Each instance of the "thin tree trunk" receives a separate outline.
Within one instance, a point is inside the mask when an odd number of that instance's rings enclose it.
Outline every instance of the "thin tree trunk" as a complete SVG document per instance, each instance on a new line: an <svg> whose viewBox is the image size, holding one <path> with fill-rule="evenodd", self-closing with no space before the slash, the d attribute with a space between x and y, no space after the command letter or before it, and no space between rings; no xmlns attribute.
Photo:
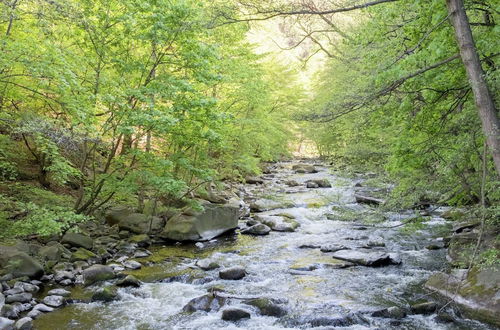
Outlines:
<svg viewBox="0 0 500 330"><path fill-rule="evenodd" d="M494 101L486 83L478 54L475 46L469 21L464 8L463 0L446 0L451 22L454 28L456 38L460 51L460 55L468 77L482 124L482 128L489 148L492 155L497 173L500 177L500 123Z"/></svg>

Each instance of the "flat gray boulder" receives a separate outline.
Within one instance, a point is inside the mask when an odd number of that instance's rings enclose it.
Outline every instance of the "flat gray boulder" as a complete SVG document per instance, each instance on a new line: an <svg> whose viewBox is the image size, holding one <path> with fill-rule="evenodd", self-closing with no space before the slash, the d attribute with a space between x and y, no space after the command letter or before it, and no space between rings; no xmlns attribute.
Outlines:
<svg viewBox="0 0 500 330"><path fill-rule="evenodd" d="M119 229L128 231L137 234L159 233L164 227L166 222L160 217L152 217L144 214L132 212L130 209L123 207L115 207L108 210L105 215L107 224L111 226L118 225Z"/></svg>
<svg viewBox="0 0 500 330"><path fill-rule="evenodd" d="M175 216L168 220L161 234L162 238L178 241L205 241L210 240L226 232L237 228L239 215L239 206L234 203L220 204L205 203L203 206L204 210L190 215L182 214Z"/></svg>
<svg viewBox="0 0 500 330"><path fill-rule="evenodd" d="M7 246L0 246L0 275L9 273L13 275L13 277L22 277L26 276L33 279L37 279L44 275L44 270L40 263L36 260L25 253L20 251L13 247Z"/></svg>
<svg viewBox="0 0 500 330"><path fill-rule="evenodd" d="M115 276L113 269L109 266L96 264L86 269L82 272L84 283L87 286L97 282L102 281L113 279Z"/></svg>
<svg viewBox="0 0 500 330"><path fill-rule="evenodd" d="M84 248L90 251L93 247L93 239L85 235L77 233L66 233L63 237L61 241L61 243L66 244L68 244L74 247L79 247Z"/></svg>
<svg viewBox="0 0 500 330"><path fill-rule="evenodd" d="M358 250L341 250L333 253L333 258L354 263L360 265L366 266L373 267L385 266L393 264L399 264L401 261L397 259L399 257L395 254L375 251L366 250L368 251Z"/></svg>

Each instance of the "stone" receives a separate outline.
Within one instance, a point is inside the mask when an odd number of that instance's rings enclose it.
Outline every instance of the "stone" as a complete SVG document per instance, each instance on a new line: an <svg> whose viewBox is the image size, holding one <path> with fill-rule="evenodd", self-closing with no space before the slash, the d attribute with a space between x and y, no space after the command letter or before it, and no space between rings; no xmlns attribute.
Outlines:
<svg viewBox="0 0 500 330"><path fill-rule="evenodd" d="M0 316L11 319L17 319L18 317L18 312L16 308L12 305L8 304L6 304L2 306L0 310Z"/></svg>
<svg viewBox="0 0 500 330"><path fill-rule="evenodd" d="M288 180L284 182L285 184L286 185L290 187L295 187L300 186L300 182L299 184L296 180Z"/></svg>
<svg viewBox="0 0 500 330"><path fill-rule="evenodd" d="M242 319L246 319L250 318L250 313L247 311L243 309L237 308L228 308L222 311L222 320L229 321L237 321Z"/></svg>
<svg viewBox="0 0 500 330"><path fill-rule="evenodd" d="M7 246L0 246L0 272L5 273L10 273L14 277L22 277L26 276L32 279L38 279L44 275L44 270L40 263L25 253L20 251L13 247Z"/></svg>
<svg viewBox="0 0 500 330"><path fill-rule="evenodd" d="M309 182L306 182L306 187L309 188L319 188L319 185L316 183L311 181L307 181Z"/></svg>
<svg viewBox="0 0 500 330"><path fill-rule="evenodd" d="M142 282L132 275L127 275L125 278L121 279L116 282L116 286L121 287L140 287L142 283Z"/></svg>
<svg viewBox="0 0 500 330"><path fill-rule="evenodd" d="M14 325L15 321L4 317L0 317L0 329L3 330L14 330Z"/></svg>
<svg viewBox="0 0 500 330"><path fill-rule="evenodd" d="M393 264L397 264L401 263L396 260L396 255L391 256L390 254L383 252L368 251L356 250L342 250L335 252L332 256L336 259L352 262L356 264L365 266L374 267L385 266Z"/></svg>
<svg viewBox="0 0 500 330"><path fill-rule="evenodd" d="M323 252L334 252L342 250L349 249L349 248L341 244L325 244L320 247L320 251Z"/></svg>
<svg viewBox="0 0 500 330"><path fill-rule="evenodd" d="M259 224L260 222L254 219L250 219L246 221L246 223L247 227L249 227Z"/></svg>
<svg viewBox="0 0 500 330"><path fill-rule="evenodd" d="M38 304L33 307L33 310L36 310L45 313L51 312L55 309L52 307L48 306L44 304Z"/></svg>
<svg viewBox="0 0 500 330"><path fill-rule="evenodd" d="M107 287L101 289L96 292L92 295L91 300L94 301L109 302L117 299L118 297L117 289L111 286L107 286Z"/></svg>
<svg viewBox="0 0 500 330"><path fill-rule="evenodd" d="M75 281L75 275L73 272L69 271L57 271L54 275L54 281L59 282L59 283L65 280Z"/></svg>
<svg viewBox="0 0 500 330"><path fill-rule="evenodd" d="M332 186L330 182L326 179L314 179L306 181L306 187L311 188L331 188ZM310 183L313 186L309 186Z"/></svg>
<svg viewBox="0 0 500 330"><path fill-rule="evenodd" d="M295 205L292 201L288 200L282 200L262 199L258 199L249 205L252 212L261 212L278 209L287 208L293 207Z"/></svg>
<svg viewBox="0 0 500 330"><path fill-rule="evenodd" d="M411 311L416 314L430 314L436 311L437 307L438 307L436 303L434 302L424 302L422 303L414 304L409 307L411 307Z"/></svg>
<svg viewBox="0 0 500 330"><path fill-rule="evenodd" d="M385 203L385 201L384 200L369 196L359 195L361 194L355 194L354 196L356 200L356 202L362 204L381 205Z"/></svg>
<svg viewBox="0 0 500 330"><path fill-rule="evenodd" d="M498 299L498 295L500 284L500 269L494 267L481 269L474 267L467 273L463 274L449 274L438 272L432 275L425 284L425 288L445 299L450 300L455 304L466 317L480 320L494 325L500 328L500 299Z"/></svg>
<svg viewBox="0 0 500 330"><path fill-rule="evenodd" d="M264 224L260 223L245 229L241 230L241 234L250 235L267 235L270 233L271 229L271 228Z"/></svg>
<svg viewBox="0 0 500 330"><path fill-rule="evenodd" d="M187 303L181 311L188 313L192 313L198 311L213 312L217 312L220 308L226 304L226 298L220 296L215 293L211 293L198 297L194 298Z"/></svg>
<svg viewBox="0 0 500 330"><path fill-rule="evenodd" d="M97 282L102 281L113 279L115 275L112 268L108 266L102 265L97 264L89 267L82 272L84 284L86 286L93 284Z"/></svg>
<svg viewBox="0 0 500 330"><path fill-rule="evenodd" d="M97 255L91 251L88 250L84 248L79 248L71 254L71 258L69 259L73 262L78 261L86 261L95 258L97 258Z"/></svg>
<svg viewBox="0 0 500 330"><path fill-rule="evenodd" d="M246 275L246 271L243 267L237 266L233 266L235 267L226 268L222 270L219 272L219 276L221 279L228 280L239 280L245 277Z"/></svg>
<svg viewBox="0 0 500 330"><path fill-rule="evenodd" d="M33 327L33 319L29 317L23 317L16 322L15 325L16 330L31 330Z"/></svg>
<svg viewBox="0 0 500 330"><path fill-rule="evenodd" d="M277 317L281 317L287 314L285 309L281 306L275 300L268 298L255 298L244 301L245 304L250 305L255 307L259 310L260 314L268 316Z"/></svg>
<svg viewBox="0 0 500 330"><path fill-rule="evenodd" d="M127 260L122 263L125 268L136 270L136 269L140 269L142 266L142 264L136 261L132 260Z"/></svg>
<svg viewBox="0 0 500 330"><path fill-rule="evenodd" d="M154 217L139 213L135 213L128 208L124 207L113 207L106 211L105 217L106 221L110 226L117 225L120 230L125 230L137 234L141 234L158 233L164 228L165 224L164 218Z"/></svg>
<svg viewBox="0 0 500 330"><path fill-rule="evenodd" d="M264 180L258 177L246 177L245 180L246 183L249 184L263 184L264 182Z"/></svg>
<svg viewBox="0 0 500 330"><path fill-rule="evenodd" d="M36 310L32 310L25 315L28 317L29 317L34 320L35 319L39 317L39 316L43 314L41 311Z"/></svg>
<svg viewBox="0 0 500 330"><path fill-rule="evenodd" d="M292 232L296 230L300 225L296 220L281 216L256 215L256 219L262 223L269 227L274 231L287 232Z"/></svg>
<svg viewBox="0 0 500 330"><path fill-rule="evenodd" d="M318 172L314 165L306 164L297 164L292 166L292 170L296 172L297 173L316 173Z"/></svg>
<svg viewBox="0 0 500 330"><path fill-rule="evenodd" d="M129 240L131 243L135 243L140 247L147 247L151 245L151 241L150 237L146 234L138 234L140 235L135 235L130 237Z"/></svg>
<svg viewBox="0 0 500 330"><path fill-rule="evenodd" d="M20 293L18 294L10 295L5 298L5 303L10 304L18 302L21 303L25 303L30 302L32 298L32 294L30 293Z"/></svg>
<svg viewBox="0 0 500 330"><path fill-rule="evenodd" d="M36 285L30 283L22 282L16 282L14 286L14 288L18 288L22 290L24 292L28 292L33 293L38 292L40 288Z"/></svg>
<svg viewBox="0 0 500 330"><path fill-rule="evenodd" d="M65 244L69 244L71 246L76 247L80 247L89 250L93 248L93 243L94 245L93 239L88 236L82 234L69 232L64 235L61 240L61 243Z"/></svg>
<svg viewBox="0 0 500 330"><path fill-rule="evenodd" d="M396 306L392 306L392 307L387 308L373 312L370 316L377 317L386 318L401 319L405 317L406 317L406 312L405 310L401 308Z"/></svg>
<svg viewBox="0 0 500 330"><path fill-rule="evenodd" d="M71 255L71 252L58 242L52 242L52 244L50 245L45 246L40 249L38 254L43 259L41 260L48 261L59 262L62 258L66 258L69 259Z"/></svg>
<svg viewBox="0 0 500 330"><path fill-rule="evenodd" d="M60 307L66 304L66 301L64 297L55 295L49 295L51 296L47 296L42 300L45 305L56 308Z"/></svg>
<svg viewBox="0 0 500 330"><path fill-rule="evenodd" d="M67 290L60 288L56 288L58 289L53 289L48 291L47 294L50 295L56 295L66 297L70 296L71 292Z"/></svg>
<svg viewBox="0 0 500 330"><path fill-rule="evenodd" d="M172 217L167 223L163 231L160 235L163 238L178 241L205 241L210 240L226 232L237 228L239 215L239 205L234 203L222 204L214 204L206 202L203 205L204 210L194 215L188 215L182 214Z"/></svg>
<svg viewBox="0 0 500 330"><path fill-rule="evenodd" d="M199 260L196 262L196 266L197 266L203 270L207 271L216 269L220 267L220 265L216 262L212 260L208 259L201 259L203 260Z"/></svg>

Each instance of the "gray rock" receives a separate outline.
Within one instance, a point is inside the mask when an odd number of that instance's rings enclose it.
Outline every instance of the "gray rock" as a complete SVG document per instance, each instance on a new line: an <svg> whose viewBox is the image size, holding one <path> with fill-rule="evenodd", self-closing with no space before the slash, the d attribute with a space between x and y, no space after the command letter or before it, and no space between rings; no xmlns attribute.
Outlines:
<svg viewBox="0 0 500 330"><path fill-rule="evenodd" d="M79 247L84 248L88 250L92 250L94 244L93 239L85 235L77 233L66 233L63 237L61 241L64 244L68 244L75 247Z"/></svg>
<svg viewBox="0 0 500 330"><path fill-rule="evenodd" d="M210 293L212 294L207 294L193 299L187 303L184 307L182 311L184 312L191 313L198 311L213 312L217 312L220 308L226 304L226 298L219 296L215 293Z"/></svg>
<svg viewBox="0 0 500 330"><path fill-rule="evenodd" d="M39 256L45 261L49 261L58 262L63 258L65 258L69 259L71 255L70 251L63 246L63 245L58 242L54 242L50 245L48 245L41 248L39 252Z"/></svg>
<svg viewBox="0 0 500 330"><path fill-rule="evenodd" d="M26 276L32 279L37 279L44 275L44 270L40 263L25 253L20 251L13 247L9 246L0 246L0 267L3 271L3 272L12 274L13 277L22 277Z"/></svg>
<svg viewBox="0 0 500 330"><path fill-rule="evenodd" d="M238 226L239 210L239 205L232 203L222 205L219 204L203 203L204 211L191 215L187 215L183 214L172 217L167 223L160 237L172 240L181 241L201 241L210 240L226 232L234 229Z"/></svg>
<svg viewBox="0 0 500 330"><path fill-rule="evenodd" d="M384 200L369 196L359 195L361 194L355 194L354 196L356 200L357 203L363 204L380 205L385 203L385 201Z"/></svg>
<svg viewBox="0 0 500 330"><path fill-rule="evenodd" d="M3 330L14 330L14 325L15 321L4 317L0 317L0 329Z"/></svg>
<svg viewBox="0 0 500 330"><path fill-rule="evenodd" d="M127 275L125 278L121 279L116 282L116 286L123 287L140 287L142 283L137 278L132 275Z"/></svg>
<svg viewBox="0 0 500 330"><path fill-rule="evenodd" d="M244 301L245 304L253 306L259 309L260 314L268 316L277 317L281 317L287 314L285 309L281 306L280 306L278 302L272 299L268 298L254 298L256 299L251 299Z"/></svg>
<svg viewBox="0 0 500 330"><path fill-rule="evenodd" d="M39 316L43 314L44 313L38 310L30 310L32 311L28 312L26 316L34 320L35 319L39 317Z"/></svg>
<svg viewBox="0 0 500 330"><path fill-rule="evenodd" d="M292 187L296 187L300 185L296 180L288 180L284 182L287 186Z"/></svg>
<svg viewBox="0 0 500 330"><path fill-rule="evenodd" d="M125 230L137 234L142 234L157 233L161 231L165 226L165 222L162 218L156 217L151 217L147 215L139 213L135 213L129 209L124 207L115 207L108 210L105 215L106 221L110 226L117 225L120 230Z"/></svg>
<svg viewBox="0 0 500 330"><path fill-rule="evenodd" d="M263 179L256 177L247 177L245 180L247 184L262 184L264 183Z"/></svg>
<svg viewBox="0 0 500 330"><path fill-rule="evenodd" d="M320 250L322 252L334 252L342 250L349 249L349 248L341 244L328 244L320 246Z"/></svg>
<svg viewBox="0 0 500 330"><path fill-rule="evenodd" d="M314 182L309 181L307 182L306 183L306 187L309 188L319 188L319 185L318 184Z"/></svg>
<svg viewBox="0 0 500 330"><path fill-rule="evenodd" d="M60 288L56 288L58 289L53 289L47 292L49 293L46 294L51 295L56 295L66 297L70 296L71 292L67 290Z"/></svg>
<svg viewBox="0 0 500 330"><path fill-rule="evenodd" d="M33 307L33 310L36 310L45 313L51 312L55 309L52 307L50 307L44 304L38 304Z"/></svg>
<svg viewBox="0 0 500 330"><path fill-rule="evenodd" d="M55 295L49 295L51 296L47 296L43 299L43 303L48 306L56 308L60 307L66 304L66 301L64 297Z"/></svg>
<svg viewBox="0 0 500 330"><path fill-rule="evenodd" d="M33 328L33 319L29 317L23 317L16 322L15 325L16 330L29 330Z"/></svg>
<svg viewBox="0 0 500 330"><path fill-rule="evenodd" d="M109 302L117 299L118 297L117 289L115 287L109 286L99 290L93 294L91 299L92 301L96 301Z"/></svg>
<svg viewBox="0 0 500 330"><path fill-rule="evenodd" d="M18 317L18 312L15 307L9 304L5 304L1 307L0 312L0 316L12 319L17 319Z"/></svg>
<svg viewBox="0 0 500 330"><path fill-rule="evenodd" d="M147 247L151 245L151 238L146 234L138 234L140 235L135 235L130 237L129 240L130 242L135 243L140 247Z"/></svg>
<svg viewBox="0 0 500 330"><path fill-rule="evenodd" d="M36 285L30 283L22 282L16 282L14 286L14 288L19 288L25 292L27 292L34 293L39 291L39 287Z"/></svg>
<svg viewBox="0 0 500 330"><path fill-rule="evenodd" d="M395 260L395 256L391 256L390 254L383 252L368 251L356 250L342 250L335 252L332 256L336 259L352 262L359 265L374 267L385 266L392 264L397 264L399 260Z"/></svg>
<svg viewBox="0 0 500 330"><path fill-rule="evenodd" d="M109 280L114 278L115 274L112 268L108 266L102 265L94 265L82 271L84 284L87 286L95 283L101 281Z"/></svg>
<svg viewBox="0 0 500 330"><path fill-rule="evenodd" d="M262 215L257 215L256 218L259 221L269 227L274 231L287 232L292 232L296 230L300 225L296 220L281 216L273 215L274 216Z"/></svg>
<svg viewBox="0 0 500 330"><path fill-rule="evenodd" d="M57 271L54 275L54 280L57 282L61 282L64 280L68 280L72 281L75 279L75 275L73 272L69 271Z"/></svg>
<svg viewBox="0 0 500 330"><path fill-rule="evenodd" d="M247 311L243 309L237 308L228 308L222 311L222 320L229 321L238 321L238 320L250 318L250 313Z"/></svg>
<svg viewBox="0 0 500 330"><path fill-rule="evenodd" d="M397 319L401 319L405 317L406 317L406 311L400 307L394 306L392 307L391 307L376 311L371 314L374 317L390 318Z"/></svg>
<svg viewBox="0 0 500 330"><path fill-rule="evenodd" d="M199 260L196 262L196 266L197 266L203 270L207 271L219 268L220 266L218 263L212 260L208 259L201 259L203 260Z"/></svg>
<svg viewBox="0 0 500 330"><path fill-rule="evenodd" d="M268 235L271 230L271 228L264 224L260 223L245 229L241 230L241 234L252 235Z"/></svg>
<svg viewBox="0 0 500 330"><path fill-rule="evenodd" d="M277 209L285 208L289 208L294 206L294 202L287 200L279 200L263 199L259 199L250 204L250 209L255 212L262 212Z"/></svg>
<svg viewBox="0 0 500 330"><path fill-rule="evenodd" d="M246 221L246 225L249 227L259 224L260 222L254 219L250 219Z"/></svg>
<svg viewBox="0 0 500 330"><path fill-rule="evenodd" d="M122 263L125 268L136 270L136 269L140 269L142 266L142 264L136 261L132 260L128 260Z"/></svg>
<svg viewBox="0 0 500 330"><path fill-rule="evenodd" d="M245 277L246 276L246 272L244 268L239 266L236 266L224 269L219 272L219 276L221 279L228 280L239 280Z"/></svg>
<svg viewBox="0 0 500 330"><path fill-rule="evenodd" d="M438 307L436 303L434 302L422 302L424 303L420 303L409 306L411 307L411 311L416 314L430 314L436 311L437 307Z"/></svg>
<svg viewBox="0 0 500 330"><path fill-rule="evenodd" d="M318 172L314 165L306 164L297 164L292 166L292 170L298 173L316 173Z"/></svg>
<svg viewBox="0 0 500 330"><path fill-rule="evenodd" d="M32 298L32 294L30 293L19 293L21 294L16 294L7 296L5 300L6 303L8 304L17 303L15 302L24 303L30 302Z"/></svg>
<svg viewBox="0 0 500 330"><path fill-rule="evenodd" d="M309 188L331 188L332 186L330 182L326 179L314 179L306 181L306 187Z"/></svg>

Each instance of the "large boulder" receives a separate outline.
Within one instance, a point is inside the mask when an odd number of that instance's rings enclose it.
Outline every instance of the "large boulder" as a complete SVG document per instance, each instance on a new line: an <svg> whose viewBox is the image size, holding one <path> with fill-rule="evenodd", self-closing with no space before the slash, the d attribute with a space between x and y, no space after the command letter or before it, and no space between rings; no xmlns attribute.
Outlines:
<svg viewBox="0 0 500 330"><path fill-rule="evenodd" d="M246 275L246 271L243 267L237 266L233 266L235 267L226 268L222 270L219 272L219 276L221 279L228 280L239 280L245 277Z"/></svg>
<svg viewBox="0 0 500 330"><path fill-rule="evenodd" d="M74 247L79 247L84 248L89 250L93 248L93 239L85 235L77 233L66 233L63 237L61 241L61 243L66 244L68 244Z"/></svg>
<svg viewBox="0 0 500 330"><path fill-rule="evenodd" d="M115 207L108 210L105 215L106 221L110 226L117 225L120 230L125 230L137 234L159 233L165 225L165 221L159 217L153 217L139 213L135 213L129 209L124 207Z"/></svg>
<svg viewBox="0 0 500 330"><path fill-rule="evenodd" d="M102 281L113 279L115 275L112 268L108 266L96 264L86 269L82 272L84 283L87 286L97 282Z"/></svg>
<svg viewBox="0 0 500 330"><path fill-rule="evenodd" d="M205 203L203 206L204 210L191 215L181 214L173 217L167 222L161 235L162 238L179 241L204 241L209 240L226 232L236 228L238 226L239 210L239 206L234 203L220 204Z"/></svg>
<svg viewBox="0 0 500 330"><path fill-rule="evenodd" d="M482 269L472 268L466 276L454 274L447 274L439 272L431 276L424 286L431 291L453 301L468 317L490 323L500 328L500 299L498 298L500 290L500 269Z"/></svg>
<svg viewBox="0 0 500 330"><path fill-rule="evenodd" d="M71 255L71 252L58 242L54 241L50 242L39 250L39 255L43 261L51 261L58 262L63 258L69 259Z"/></svg>
<svg viewBox="0 0 500 330"><path fill-rule="evenodd" d="M360 250L342 250L335 252L332 256L336 259L347 261L360 265L374 267L385 266L393 264L398 264L401 262L397 255L383 252L374 251L366 250L368 251Z"/></svg>
<svg viewBox="0 0 500 330"><path fill-rule="evenodd" d="M292 170L296 172L297 173L316 173L318 172L314 165L308 164L296 164L292 166Z"/></svg>
<svg viewBox="0 0 500 330"><path fill-rule="evenodd" d="M13 247L5 246L0 246L0 273L6 274L10 273L15 277L21 277L28 276L29 278L36 279L40 278L44 274L44 270L40 263L25 253L20 251Z"/></svg>
<svg viewBox="0 0 500 330"><path fill-rule="evenodd" d="M213 312L217 312L222 306L226 304L226 298L219 296L214 293L210 293L199 297L194 298L187 303L184 307L182 311L188 313L192 313L198 311Z"/></svg>

